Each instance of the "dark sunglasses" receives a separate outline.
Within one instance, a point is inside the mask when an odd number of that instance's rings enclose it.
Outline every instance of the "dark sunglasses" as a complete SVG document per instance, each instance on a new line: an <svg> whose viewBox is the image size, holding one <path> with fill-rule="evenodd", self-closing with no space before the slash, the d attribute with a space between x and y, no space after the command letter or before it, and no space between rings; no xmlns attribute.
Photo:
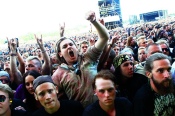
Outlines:
<svg viewBox="0 0 175 116"><path fill-rule="evenodd" d="M162 51L168 51L168 48L162 48Z"/></svg>
<svg viewBox="0 0 175 116"><path fill-rule="evenodd" d="M5 101L7 97L4 95L0 95L0 102L4 102Z"/></svg>
<svg viewBox="0 0 175 116"><path fill-rule="evenodd" d="M3 84L3 81L5 83L9 83L9 80L7 79L0 79L0 80Z"/></svg>

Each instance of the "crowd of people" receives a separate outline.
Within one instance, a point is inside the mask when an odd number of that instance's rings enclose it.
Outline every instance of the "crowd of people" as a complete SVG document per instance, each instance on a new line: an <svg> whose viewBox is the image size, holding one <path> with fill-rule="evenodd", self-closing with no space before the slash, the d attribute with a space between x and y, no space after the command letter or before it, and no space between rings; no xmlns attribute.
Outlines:
<svg viewBox="0 0 175 116"><path fill-rule="evenodd" d="M64 116L144 116L171 116L175 115L175 31L175 20L164 20L137 25L133 25L123 28L118 28L111 30L107 30L104 25L104 20L102 19L97 20L96 17L95 12L91 11L86 14L86 19L95 27L96 32L87 29L89 32L80 36L65 37L64 33L65 29L65 25L60 26L60 39L58 40L44 42L42 36L34 35L37 44L27 44L21 47L17 38L7 39L8 43L8 50L2 51L2 55L0 68L0 116L22 116L26 115L47 116L55 116L59 115Z"/></svg>

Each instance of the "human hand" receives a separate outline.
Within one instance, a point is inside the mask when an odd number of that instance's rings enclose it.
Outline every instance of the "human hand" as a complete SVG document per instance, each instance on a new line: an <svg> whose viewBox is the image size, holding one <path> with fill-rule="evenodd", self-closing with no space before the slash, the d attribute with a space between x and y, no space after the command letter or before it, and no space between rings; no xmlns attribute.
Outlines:
<svg viewBox="0 0 175 116"><path fill-rule="evenodd" d="M95 12L93 11L89 11L88 13L87 11L85 18L91 22L94 22L96 19Z"/></svg>
<svg viewBox="0 0 175 116"><path fill-rule="evenodd" d="M13 52L15 52L17 48L17 44L15 40L17 39L12 38L12 40L11 38L9 42L10 48L10 50Z"/></svg>
<svg viewBox="0 0 175 116"><path fill-rule="evenodd" d="M35 39L36 39L37 43L41 49L43 46L42 34L40 38L37 37L35 33L34 35Z"/></svg>
<svg viewBox="0 0 175 116"><path fill-rule="evenodd" d="M19 106L13 109L17 110L20 110L27 111L21 106Z"/></svg>
<svg viewBox="0 0 175 116"><path fill-rule="evenodd" d="M60 30L60 36L63 37L64 35L65 25L65 21L63 24L59 24Z"/></svg>

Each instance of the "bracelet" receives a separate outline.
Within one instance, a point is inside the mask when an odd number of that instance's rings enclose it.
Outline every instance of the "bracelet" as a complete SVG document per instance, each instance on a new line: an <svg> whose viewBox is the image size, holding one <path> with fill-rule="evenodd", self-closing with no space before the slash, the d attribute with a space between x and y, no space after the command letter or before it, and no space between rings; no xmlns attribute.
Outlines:
<svg viewBox="0 0 175 116"><path fill-rule="evenodd" d="M17 56L17 54L15 53L11 53L10 56Z"/></svg>

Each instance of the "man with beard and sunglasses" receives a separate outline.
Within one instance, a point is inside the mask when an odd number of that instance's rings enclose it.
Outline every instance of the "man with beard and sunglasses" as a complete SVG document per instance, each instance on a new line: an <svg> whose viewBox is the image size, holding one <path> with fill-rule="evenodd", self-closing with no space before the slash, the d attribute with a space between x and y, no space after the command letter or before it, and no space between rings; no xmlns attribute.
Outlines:
<svg viewBox="0 0 175 116"><path fill-rule="evenodd" d="M171 67L171 62L170 64L171 59L168 56L161 53L155 53L148 58L145 64L144 68L146 72L146 74L149 79L148 83L142 86L137 92L134 99L134 115L137 116L172 116L175 111L175 102L174 89L174 85L172 82L171 71L170 73Z"/></svg>
<svg viewBox="0 0 175 116"><path fill-rule="evenodd" d="M69 38L63 37L59 40L58 41L56 45L56 52L59 66L52 76L54 83L58 86L60 99L66 99L80 101L83 105L85 107L91 103L93 102L93 88L89 85L91 85L94 77L97 73L97 70L98 60L109 38L109 35L106 28L98 21L97 21L95 16L95 12L91 11L87 13L87 15L86 19L90 21L94 26L96 28L99 35L99 39L97 41L93 46L89 47L87 51L83 54L80 55L80 53L77 47L75 42L71 39Z"/></svg>

